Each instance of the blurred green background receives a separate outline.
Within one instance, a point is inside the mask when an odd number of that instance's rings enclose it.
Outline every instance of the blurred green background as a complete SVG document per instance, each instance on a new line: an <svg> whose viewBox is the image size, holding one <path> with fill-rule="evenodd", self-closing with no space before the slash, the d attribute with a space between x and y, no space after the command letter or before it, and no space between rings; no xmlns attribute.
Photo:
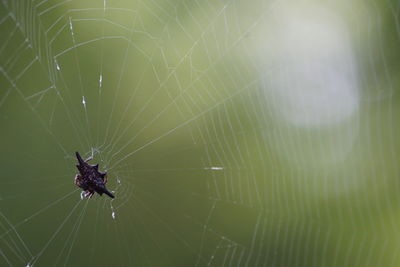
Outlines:
<svg viewBox="0 0 400 267"><path fill-rule="evenodd" d="M0 262L2 266L399 266L400 228L399 136L400 4L395 1L307 1L231 0L209 1L177 0L94 0L86 1L64 0L3 0L0 5ZM72 184L76 173L74 151L99 162L101 170L108 170L108 188L117 195L114 200L96 195L91 199L80 199L80 189Z"/></svg>

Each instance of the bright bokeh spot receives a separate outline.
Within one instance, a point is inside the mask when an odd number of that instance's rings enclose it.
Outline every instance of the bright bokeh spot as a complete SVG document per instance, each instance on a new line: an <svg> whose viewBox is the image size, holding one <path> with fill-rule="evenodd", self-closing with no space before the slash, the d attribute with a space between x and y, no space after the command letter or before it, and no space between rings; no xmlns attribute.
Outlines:
<svg viewBox="0 0 400 267"><path fill-rule="evenodd" d="M359 100L358 75L348 31L340 17L325 9L317 6L295 7L288 5L282 5L274 11L274 23L265 31L266 36L272 33L272 37L266 38L265 49L268 50L264 59L267 63L271 61L277 66L268 66L267 84L265 89L268 93L268 104L274 108L276 116L300 127L320 127L339 123L352 118L359 108ZM272 39L273 46L268 42Z"/></svg>

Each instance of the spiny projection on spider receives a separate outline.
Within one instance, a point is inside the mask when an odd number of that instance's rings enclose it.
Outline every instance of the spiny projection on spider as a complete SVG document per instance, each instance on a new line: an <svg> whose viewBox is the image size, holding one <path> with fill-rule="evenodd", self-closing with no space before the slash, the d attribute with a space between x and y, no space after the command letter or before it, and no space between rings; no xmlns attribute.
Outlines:
<svg viewBox="0 0 400 267"><path fill-rule="evenodd" d="M106 189L105 185L107 182L107 172L101 172L98 170L99 164L92 165L87 162L93 158L88 158L87 160L83 160L79 153L75 152L79 164L76 166L80 173L75 176L75 185L83 189L81 196L87 198L91 198L96 191L100 196L104 193L110 197L114 199L114 195Z"/></svg>

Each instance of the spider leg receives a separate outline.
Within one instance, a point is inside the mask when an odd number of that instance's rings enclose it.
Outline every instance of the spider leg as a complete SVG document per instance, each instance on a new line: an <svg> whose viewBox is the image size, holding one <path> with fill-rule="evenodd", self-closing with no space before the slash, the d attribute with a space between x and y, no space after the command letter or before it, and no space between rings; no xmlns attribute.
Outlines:
<svg viewBox="0 0 400 267"><path fill-rule="evenodd" d="M75 177L74 182L75 185L79 187L81 186L81 183L80 182L82 178L81 175L77 174Z"/></svg>
<svg viewBox="0 0 400 267"><path fill-rule="evenodd" d="M89 190L85 190L84 193L84 197L87 198L91 198L94 194L94 192Z"/></svg>

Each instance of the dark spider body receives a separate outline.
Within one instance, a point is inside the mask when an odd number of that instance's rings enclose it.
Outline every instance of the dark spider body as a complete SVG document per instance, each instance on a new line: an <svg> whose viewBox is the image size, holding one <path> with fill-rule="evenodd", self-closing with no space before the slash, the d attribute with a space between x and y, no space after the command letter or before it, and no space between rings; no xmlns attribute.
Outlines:
<svg viewBox="0 0 400 267"><path fill-rule="evenodd" d="M107 182L107 173L98 171L98 164L94 165L87 163L92 158L90 158L85 161L83 160L78 152L76 152L76 156L79 164L76 166L80 173L75 176L75 183L78 187L82 188L85 193L85 197L91 198L96 191L100 196L104 193L110 197L114 199L114 195L106 189L105 185Z"/></svg>

